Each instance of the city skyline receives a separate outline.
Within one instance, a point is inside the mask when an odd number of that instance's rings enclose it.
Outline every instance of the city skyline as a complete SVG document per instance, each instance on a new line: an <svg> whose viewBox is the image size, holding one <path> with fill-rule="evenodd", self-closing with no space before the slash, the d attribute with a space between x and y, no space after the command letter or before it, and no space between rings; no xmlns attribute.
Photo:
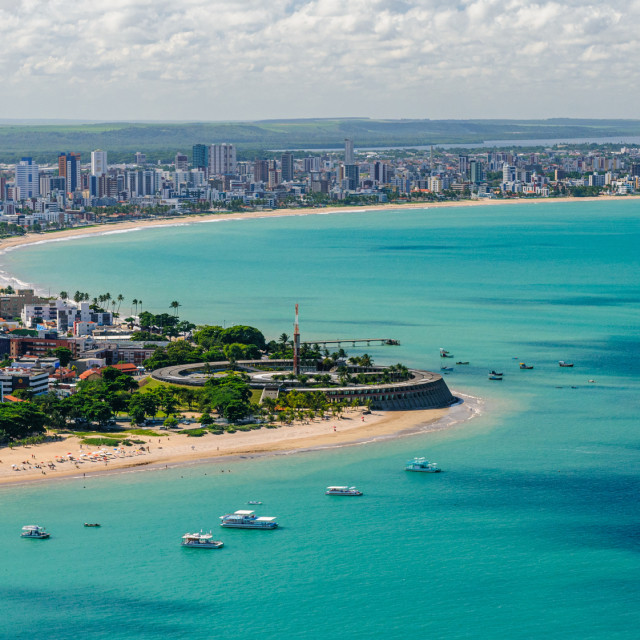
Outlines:
<svg viewBox="0 0 640 640"><path fill-rule="evenodd" d="M144 0L45 3L22 0L16 3L0 0L0 59L8 71L5 81L12 100L3 106L3 118L105 120L228 120L357 116L377 118L462 118L635 117L639 90L632 81L638 44L633 30L640 8L617 0L604 3L568 1L561 4L547 0L532 5L520 0L479 0L452 5L438 0L371 1L357 0L346 4L331 0L276 0L267 7L255 0L230 3L190 0L179 5L164 1L154 3L152 12Z"/></svg>

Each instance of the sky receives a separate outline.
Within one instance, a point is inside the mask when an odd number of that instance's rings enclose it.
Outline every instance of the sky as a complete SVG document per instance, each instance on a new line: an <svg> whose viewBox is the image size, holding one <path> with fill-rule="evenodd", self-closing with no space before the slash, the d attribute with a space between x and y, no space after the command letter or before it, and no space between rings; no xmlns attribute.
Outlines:
<svg viewBox="0 0 640 640"><path fill-rule="evenodd" d="M97 120L196 120L205 121L321 117L423 118L541 118L554 117L635 118L639 117L640 0L537 0L171 0L0 0L0 66L4 80L0 118L59 118Z"/></svg>

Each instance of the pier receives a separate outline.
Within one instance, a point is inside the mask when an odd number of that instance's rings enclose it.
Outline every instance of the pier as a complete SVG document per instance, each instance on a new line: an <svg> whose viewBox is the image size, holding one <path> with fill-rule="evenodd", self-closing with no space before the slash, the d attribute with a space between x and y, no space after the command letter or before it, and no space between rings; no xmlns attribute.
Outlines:
<svg viewBox="0 0 640 640"><path fill-rule="evenodd" d="M357 344L368 345L374 344L399 346L401 344L399 340L388 338L369 338L367 339L345 339L323 340L311 340L305 341L301 344L323 346L334 345L339 347L343 344L348 344L355 347Z"/></svg>

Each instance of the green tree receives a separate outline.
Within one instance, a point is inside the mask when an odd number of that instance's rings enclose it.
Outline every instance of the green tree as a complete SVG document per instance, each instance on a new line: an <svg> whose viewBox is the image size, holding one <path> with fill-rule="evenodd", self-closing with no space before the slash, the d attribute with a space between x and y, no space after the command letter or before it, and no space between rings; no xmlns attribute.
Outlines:
<svg viewBox="0 0 640 640"><path fill-rule="evenodd" d="M53 350L54 355L59 359L62 367L67 367L72 359L73 355L72 351L66 347L58 347Z"/></svg>

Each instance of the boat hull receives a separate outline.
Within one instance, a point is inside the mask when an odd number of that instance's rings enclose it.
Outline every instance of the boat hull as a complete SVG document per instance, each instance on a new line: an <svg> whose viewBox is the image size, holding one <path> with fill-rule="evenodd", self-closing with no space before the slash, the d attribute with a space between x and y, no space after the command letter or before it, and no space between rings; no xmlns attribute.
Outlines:
<svg viewBox="0 0 640 640"><path fill-rule="evenodd" d="M404 469L409 472L428 473L440 473L442 469Z"/></svg>
<svg viewBox="0 0 640 640"><path fill-rule="evenodd" d="M218 549L224 546L222 542L214 543L184 543L184 542L180 545L185 548L189 548L212 549Z"/></svg>
<svg viewBox="0 0 640 640"><path fill-rule="evenodd" d="M21 537L27 539L48 539L50 536L49 532L45 534L37 535L29 535L21 534Z"/></svg>
<svg viewBox="0 0 640 640"><path fill-rule="evenodd" d="M227 528L250 529L275 529L279 526L275 523L273 524L264 525L256 524L229 523L228 523L221 523L220 526Z"/></svg>
<svg viewBox="0 0 640 640"><path fill-rule="evenodd" d="M325 492L325 495L334 496L363 496L362 492Z"/></svg>

